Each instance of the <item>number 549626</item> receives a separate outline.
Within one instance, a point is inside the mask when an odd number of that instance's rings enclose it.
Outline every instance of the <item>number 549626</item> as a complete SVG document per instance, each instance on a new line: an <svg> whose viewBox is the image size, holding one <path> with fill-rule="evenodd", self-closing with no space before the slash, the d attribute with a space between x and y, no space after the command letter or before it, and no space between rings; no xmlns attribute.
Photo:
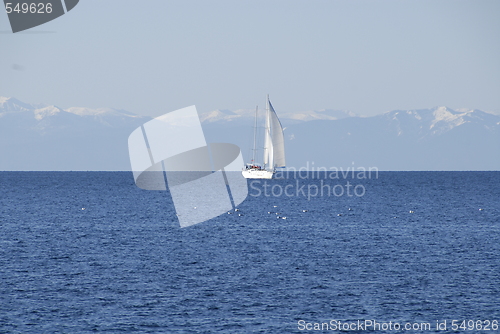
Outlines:
<svg viewBox="0 0 500 334"><path fill-rule="evenodd" d="M461 330L464 331L476 331L480 330L484 331L493 330L498 330L499 328L498 320L467 320L452 320L452 330L455 331Z"/></svg>
<svg viewBox="0 0 500 334"><path fill-rule="evenodd" d="M13 8L13 3L6 3L5 6L6 12L9 14L13 12L20 13L33 13L31 14L38 13L38 14L51 13L52 11L52 4L50 3L45 4L43 3L36 3L32 2L34 3L17 3Z"/></svg>

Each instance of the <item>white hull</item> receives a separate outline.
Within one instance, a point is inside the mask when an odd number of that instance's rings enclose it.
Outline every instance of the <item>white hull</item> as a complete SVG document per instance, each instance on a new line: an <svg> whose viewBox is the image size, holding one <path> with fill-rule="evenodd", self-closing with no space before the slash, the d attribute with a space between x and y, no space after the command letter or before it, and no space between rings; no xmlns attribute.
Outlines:
<svg viewBox="0 0 500 334"><path fill-rule="evenodd" d="M252 169L242 170L242 176L243 174L244 178L251 179L272 179L274 172L272 171L264 170Z"/></svg>

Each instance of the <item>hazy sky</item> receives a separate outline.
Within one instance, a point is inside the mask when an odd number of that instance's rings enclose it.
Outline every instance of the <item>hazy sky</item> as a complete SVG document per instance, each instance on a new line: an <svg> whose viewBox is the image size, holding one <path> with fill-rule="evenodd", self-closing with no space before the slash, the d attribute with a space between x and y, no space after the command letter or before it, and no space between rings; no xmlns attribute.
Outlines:
<svg viewBox="0 0 500 334"><path fill-rule="evenodd" d="M500 111L500 1L436 1L398 1L236 0L166 1L82 0L72 11L57 19L24 32L12 34L5 11L0 12L0 96L13 96L26 102L55 104L63 108L73 106L122 108L139 114L157 116L169 111L195 104L199 110L254 108L255 104L262 104L268 92L278 113L318 109L344 109L366 115L372 115L395 109L415 109L444 105L454 108L475 108L487 111Z"/></svg>

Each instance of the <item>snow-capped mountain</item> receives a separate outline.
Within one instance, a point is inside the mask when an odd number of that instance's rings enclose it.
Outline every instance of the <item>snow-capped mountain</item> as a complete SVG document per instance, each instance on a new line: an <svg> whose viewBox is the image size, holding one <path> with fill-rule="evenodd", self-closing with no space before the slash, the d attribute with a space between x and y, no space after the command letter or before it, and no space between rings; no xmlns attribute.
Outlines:
<svg viewBox="0 0 500 334"><path fill-rule="evenodd" d="M0 164L0 170L129 170L127 143L127 138L134 129L150 119L149 117L138 116L125 111L107 108L98 109L82 108L71 108L65 109L52 105L26 103L13 98L0 97Z"/></svg>
<svg viewBox="0 0 500 334"><path fill-rule="evenodd" d="M356 117L357 115L349 111L325 109L321 110L315 110L299 112L278 112L279 117L284 126L286 126L303 122L317 120L336 120L351 117ZM218 110L202 113L200 115L201 123L209 124L214 123L230 125L244 125L253 124L255 116L255 109L240 109L235 111L225 110ZM260 118L264 117L266 111L260 109L258 113Z"/></svg>
<svg viewBox="0 0 500 334"><path fill-rule="evenodd" d="M429 109L417 110L407 110L409 111L397 110L388 112L383 115L397 130L398 134L418 132L422 137L430 135L437 135L445 133L456 127L469 123L483 125L488 129L494 129L498 124L500 118L496 115L477 110L469 110L465 109L453 110L444 106Z"/></svg>
<svg viewBox="0 0 500 334"><path fill-rule="evenodd" d="M343 119L349 117L357 117L358 115L350 111L341 110L325 109L321 109L323 110L308 111L292 113L286 113L280 114L280 118L284 120L304 121L325 120L336 120Z"/></svg>
<svg viewBox="0 0 500 334"><path fill-rule="evenodd" d="M288 161L293 165L304 165L315 160L316 166L352 166L377 167L381 170L500 170L500 116L495 115L478 110L452 110L446 107L437 107L430 109L405 111L401 110L390 111L381 115L366 118L354 117L334 121L310 122L290 126L285 132L287 140L287 152L290 152Z"/></svg>
<svg viewBox="0 0 500 334"><path fill-rule="evenodd" d="M500 116L477 110L455 110L445 107L437 107L429 109L409 110L397 110L371 117L358 117L353 115L333 120L327 119L304 121L286 125L287 120L279 116L285 126L285 141L287 160L287 165L297 167L315 166L344 168L356 166L366 167L377 167L381 170L500 170ZM230 126L222 122L205 123L207 142L232 142L240 146L244 155L249 156L252 136L252 122L250 119L245 126Z"/></svg>
<svg viewBox="0 0 500 334"><path fill-rule="evenodd" d="M409 110L396 110L372 117L360 117L346 111L322 110L291 113L277 111L285 129L287 165L299 168L305 166L328 167L377 167L381 170L500 170L500 116L478 110L452 109L445 107L437 107L429 109ZM24 103L14 98L0 98L0 170L129 170L127 139L131 132L151 118L112 108L91 108L75 107L63 109L54 105ZM240 109L235 111L217 110L200 114L207 142L229 142L240 146L245 157L249 154L252 142L255 110Z"/></svg>
<svg viewBox="0 0 500 334"><path fill-rule="evenodd" d="M143 120L148 118L146 117L136 115L127 111L108 108L101 108L93 109L89 108L73 107L65 109L62 109L54 105L38 104L31 104L25 103L14 98L0 97L0 118L10 115L15 115L20 116L20 112L28 117L32 114L37 122L50 117L68 117L68 114L76 115L84 119L93 119L101 123L112 127L119 126L117 121L121 119L121 123L128 121L132 121L134 123L138 120ZM112 123L108 121L113 120Z"/></svg>
<svg viewBox="0 0 500 334"><path fill-rule="evenodd" d="M239 114L235 112L228 110L215 110L210 112L200 113L200 119L202 123L226 122L241 121L245 122L253 117L250 111L246 110L241 110Z"/></svg>
<svg viewBox="0 0 500 334"><path fill-rule="evenodd" d="M22 102L14 98L2 97L0 97L0 115L1 115L7 112L26 111L33 110L34 108L32 105Z"/></svg>

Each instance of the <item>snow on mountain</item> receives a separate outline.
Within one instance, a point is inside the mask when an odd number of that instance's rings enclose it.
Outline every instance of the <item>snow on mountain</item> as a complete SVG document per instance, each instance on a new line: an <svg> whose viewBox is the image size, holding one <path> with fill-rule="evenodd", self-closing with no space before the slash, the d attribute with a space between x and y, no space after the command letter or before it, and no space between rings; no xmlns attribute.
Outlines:
<svg viewBox="0 0 500 334"><path fill-rule="evenodd" d="M4 114L10 112L16 112L29 111L35 109L32 105L22 102L14 98L2 97L0 97L0 117Z"/></svg>
<svg viewBox="0 0 500 334"><path fill-rule="evenodd" d="M278 117L285 126L302 122L318 120L336 120L348 117L356 117L357 115L349 111L326 109L314 110L298 112L283 112L277 111ZM255 109L239 109L235 111L223 110L217 110L209 112L201 113L200 118L203 123L228 123L242 125L247 125L252 126L255 115ZM258 113L260 120L264 117L266 111L260 109Z"/></svg>
<svg viewBox="0 0 500 334"><path fill-rule="evenodd" d="M476 120L484 120L484 117L488 117L486 113L478 110L461 110L457 111L444 107L437 107L433 112L434 118L431 123L430 129L434 129L433 134L440 133L451 130L453 128L462 125L462 124L474 122Z"/></svg>
<svg viewBox="0 0 500 334"><path fill-rule="evenodd" d="M371 117L351 117L333 121L313 121L292 125L285 131L286 139L287 163L291 166L303 166L314 161L316 166L341 166L345 168L352 165L368 167L375 166L381 170L500 170L500 117L478 110L466 110L456 111L443 106L429 109L409 110L397 110Z"/></svg>
<svg viewBox="0 0 500 334"><path fill-rule="evenodd" d="M33 111L35 116L35 119L40 120L41 120L46 117L54 116L61 112L65 112L63 110L58 107L54 106L47 106L47 107L36 109Z"/></svg>
<svg viewBox="0 0 500 334"><path fill-rule="evenodd" d="M357 166L376 166L381 170L500 170L500 116L474 109L452 109L445 107L437 107L429 109L396 110L372 117L359 117L350 112L335 110L320 110L290 113L277 111L285 128L285 142L288 166L302 167L308 162L316 162L316 166L339 166L350 167L355 160ZM118 109L74 107L63 109L53 105L25 103L14 98L0 98L0 170L129 170L127 138L134 129L151 119ZM223 142L234 143L240 147L244 156L249 153L252 144L255 109L240 109L235 111L225 110L215 110L200 115L203 125L207 142ZM260 109L261 122L264 114Z"/></svg>
<svg viewBox="0 0 500 334"><path fill-rule="evenodd" d="M489 128L494 125L500 118L494 114L488 113L475 109L464 109L454 110L444 106L429 109L407 110L396 110L387 112L380 116L388 120L399 135L417 134L421 137L443 134L457 127L467 124L478 124L485 128Z"/></svg>
<svg viewBox="0 0 500 334"><path fill-rule="evenodd" d="M119 110L111 108L96 108L94 109L82 107L72 107L65 109L65 111L81 116L86 116L109 115L120 116L137 117L141 117L130 112L123 110Z"/></svg>
<svg viewBox="0 0 500 334"><path fill-rule="evenodd" d="M104 125L113 127L114 126L122 126L128 124L137 124L138 122L142 122L141 124L151 119L148 117L140 116L124 110L120 110L111 108L99 108L91 109L93 108L75 107L71 107L64 110L67 112L79 116L83 118L91 119Z"/></svg>
<svg viewBox="0 0 500 334"><path fill-rule="evenodd" d="M345 118L350 117L358 117L355 113L349 111L339 110L325 109L315 111L315 110L301 112L289 113L284 113L280 115L282 119L287 119L299 121L304 121L325 120L336 120Z"/></svg>
<svg viewBox="0 0 500 334"><path fill-rule="evenodd" d="M144 122L150 119L149 117L139 116L127 111L110 108L96 108L72 107L63 109L53 105L41 104L30 104L22 102L14 98L0 97L0 117L10 114L15 114L24 113L23 117L27 118L31 114L36 121L41 121L50 118L71 118L71 115L78 116L82 120L93 120L103 125L110 126L121 126L127 123L135 124L142 121Z"/></svg>
<svg viewBox="0 0 500 334"><path fill-rule="evenodd" d="M0 97L0 104L0 166L0 170L129 170L127 143L128 136L135 129L152 118L139 116L126 111L107 108L92 109L88 108L69 108L65 110L53 105L24 103L14 98L8 98Z"/></svg>
<svg viewBox="0 0 500 334"><path fill-rule="evenodd" d="M239 114L235 114L237 113L227 110L218 110L220 109L209 112L203 113L200 114L200 119L203 124L203 122L210 123L224 121L230 121L244 117L246 118L247 115Z"/></svg>

